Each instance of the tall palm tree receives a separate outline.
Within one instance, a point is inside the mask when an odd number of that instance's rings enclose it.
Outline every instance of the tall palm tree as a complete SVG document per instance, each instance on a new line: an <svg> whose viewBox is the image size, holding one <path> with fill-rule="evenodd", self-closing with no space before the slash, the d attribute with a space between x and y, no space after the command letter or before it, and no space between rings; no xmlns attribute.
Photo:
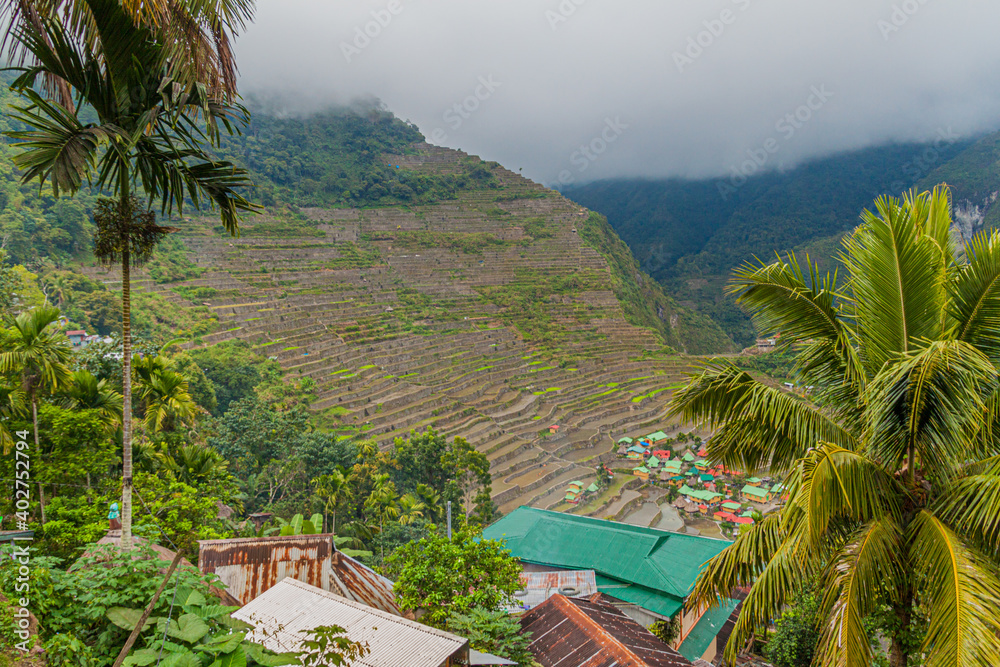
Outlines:
<svg viewBox="0 0 1000 667"><path fill-rule="evenodd" d="M31 408L35 450L40 451L38 424L38 403L42 393L56 390L69 381L70 373L67 367L71 352L67 337L54 324L58 322L60 312L57 307L43 306L22 313L15 318L12 324L12 336L6 339L5 348L0 354L0 373L18 373L21 377L23 390ZM41 520L43 526L45 522L45 498L43 484L38 483Z"/></svg>
<svg viewBox="0 0 1000 667"><path fill-rule="evenodd" d="M841 258L848 276L840 287L836 275L821 275L814 264L803 270L793 255L766 265L747 265L737 271L731 289L754 316L759 331L775 332L797 349L796 374L814 393L807 398L766 385L728 362L710 363L672 400L676 414L718 429L708 445L708 458L734 468L784 474L790 501L740 537L703 568L688 604L693 607L715 604L738 586L752 586L725 653L730 659L805 586L818 580L824 590L818 623L822 633L814 665L871 665L872 640L865 623L879 609L890 608L892 620L882 630L891 638L890 665L904 667L912 651L906 637L925 620L924 665L994 665L1000 652L1000 389L1000 231L981 232L960 249L952 237L949 192L943 187L929 193L880 198L845 242Z"/></svg>
<svg viewBox="0 0 1000 667"><path fill-rule="evenodd" d="M31 129L11 134L21 150L13 160L23 171L23 181L51 181L53 196L78 190L86 178L96 189L114 192L113 199L101 198L95 207L95 255L106 264L122 265L123 339L123 459L122 548L131 549L132 475L130 269L149 258L158 241L172 229L157 225L152 211L144 208L134 192L140 190L167 215L181 210L187 198L198 208L205 200L220 209L223 226L233 235L238 231L239 215L255 209L237 190L251 185L247 173L228 162L215 160L204 148L205 143L218 144L221 125L228 133L235 130L234 122L246 122L247 110L211 95L205 86L177 73L175 44L147 25L135 22L125 6L115 0L78 0L86 8L92 39L80 39L60 22L48 16L19 24L14 35L38 64L25 68L11 86L30 104L15 108L13 116ZM71 107L45 98L34 86L46 77L66 83L76 103ZM97 123L83 120L95 114Z"/></svg>
<svg viewBox="0 0 1000 667"><path fill-rule="evenodd" d="M23 417L26 407L25 394L19 387L0 385L0 448L5 456L9 454L15 442L14 434L9 427L10 422Z"/></svg>
<svg viewBox="0 0 1000 667"><path fill-rule="evenodd" d="M156 32L162 42L170 48L170 76L191 85L197 82L204 84L215 99L233 98L236 94L236 66L231 46L233 39L253 18L256 3L252 0L120 0L124 12L137 25ZM0 0L0 14L5 18L4 37L0 49L9 62L37 64L30 50L16 38L18 31L38 26L47 20L59 21L73 39L86 44L91 51L103 58L107 36L98 30L94 8L84 0ZM48 96L69 110L75 105L71 87L54 72L45 72L43 78Z"/></svg>
<svg viewBox="0 0 1000 667"><path fill-rule="evenodd" d="M336 511L338 503L348 488L348 484L351 479L351 472L338 465L336 469L329 474L319 476L312 481L315 492L324 503L324 509L322 530L325 534L327 527L327 514L332 513L331 532L336 533Z"/></svg>

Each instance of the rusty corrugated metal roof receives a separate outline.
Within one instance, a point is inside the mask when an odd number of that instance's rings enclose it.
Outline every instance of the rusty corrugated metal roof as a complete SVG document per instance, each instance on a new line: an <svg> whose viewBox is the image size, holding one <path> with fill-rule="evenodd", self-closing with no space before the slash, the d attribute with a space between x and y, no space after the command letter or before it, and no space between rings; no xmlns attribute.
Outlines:
<svg viewBox="0 0 1000 667"><path fill-rule="evenodd" d="M355 601L394 614L400 613L393 594L391 582L355 560L334 550L332 534L321 534L199 541L199 569L204 573L215 573L242 604L247 604L282 580L289 577L327 591L331 591Z"/></svg>
<svg viewBox="0 0 1000 667"><path fill-rule="evenodd" d="M558 593L570 597L581 597L593 595L599 591L594 570L563 570L546 572L522 572L521 577L523 588L515 594L515 603L511 608L516 610L531 609L539 605L553 595Z"/></svg>
<svg viewBox="0 0 1000 667"><path fill-rule="evenodd" d="M367 642L370 650L368 655L351 663L357 667L439 667L453 656L463 664L467 663L468 643L466 639L344 598L293 579L285 579L231 616L256 627L248 638L278 652L299 650L305 637L301 632L320 626L338 625L346 630L346 636L352 640Z"/></svg>
<svg viewBox="0 0 1000 667"><path fill-rule="evenodd" d="M576 667L691 667L691 663L611 604L608 597L599 593L587 598L569 598L557 594L521 617L521 629L531 633L530 649L539 663L546 667L572 665Z"/></svg>

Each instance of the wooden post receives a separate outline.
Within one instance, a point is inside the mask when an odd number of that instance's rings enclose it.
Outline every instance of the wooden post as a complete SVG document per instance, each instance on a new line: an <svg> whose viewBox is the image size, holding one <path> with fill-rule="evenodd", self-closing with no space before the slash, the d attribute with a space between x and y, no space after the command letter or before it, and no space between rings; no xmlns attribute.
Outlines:
<svg viewBox="0 0 1000 667"><path fill-rule="evenodd" d="M140 618L136 626L132 631L127 641L115 662L113 667L121 667L121 666L135 642L144 625L150 616L155 605L182 557L181 552L177 552L172 561L161 584Z"/></svg>

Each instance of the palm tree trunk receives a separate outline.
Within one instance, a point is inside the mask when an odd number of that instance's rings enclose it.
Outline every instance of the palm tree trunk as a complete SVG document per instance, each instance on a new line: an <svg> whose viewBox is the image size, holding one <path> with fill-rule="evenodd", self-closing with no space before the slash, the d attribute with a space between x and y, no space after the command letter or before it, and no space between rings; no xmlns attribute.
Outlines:
<svg viewBox="0 0 1000 667"><path fill-rule="evenodd" d="M128 241L126 238L122 255L123 355L123 479L121 521L122 525L121 546L124 551L132 548L132 455L131 356L130 303L130 259Z"/></svg>
<svg viewBox="0 0 1000 667"><path fill-rule="evenodd" d="M906 583L900 604L896 606L894 610L898 619L898 623L892 636L889 655L889 661L890 667L907 667L909 654L903 640L909 632L911 620L913 593L912 586Z"/></svg>
<svg viewBox="0 0 1000 667"><path fill-rule="evenodd" d="M41 452L39 440L39 435L37 411L37 399L33 391L31 400L32 406L33 429L34 441L36 446L35 450L41 458ZM43 484L39 480L38 485L40 513L41 525L44 526L46 522L45 507L45 497Z"/></svg>

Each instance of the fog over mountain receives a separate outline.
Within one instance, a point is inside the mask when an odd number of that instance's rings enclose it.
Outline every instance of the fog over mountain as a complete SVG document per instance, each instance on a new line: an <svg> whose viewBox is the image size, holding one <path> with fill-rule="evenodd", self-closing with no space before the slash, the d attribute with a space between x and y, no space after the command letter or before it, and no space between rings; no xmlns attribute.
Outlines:
<svg viewBox="0 0 1000 667"><path fill-rule="evenodd" d="M793 165L804 158L886 142L966 137L1000 126L1000 4L994 0L438 0L260 0L257 21L237 43L243 94L268 100L286 113L301 113L364 96L377 96L396 114L417 124L430 141L493 159L549 185L614 177L704 177Z"/></svg>

